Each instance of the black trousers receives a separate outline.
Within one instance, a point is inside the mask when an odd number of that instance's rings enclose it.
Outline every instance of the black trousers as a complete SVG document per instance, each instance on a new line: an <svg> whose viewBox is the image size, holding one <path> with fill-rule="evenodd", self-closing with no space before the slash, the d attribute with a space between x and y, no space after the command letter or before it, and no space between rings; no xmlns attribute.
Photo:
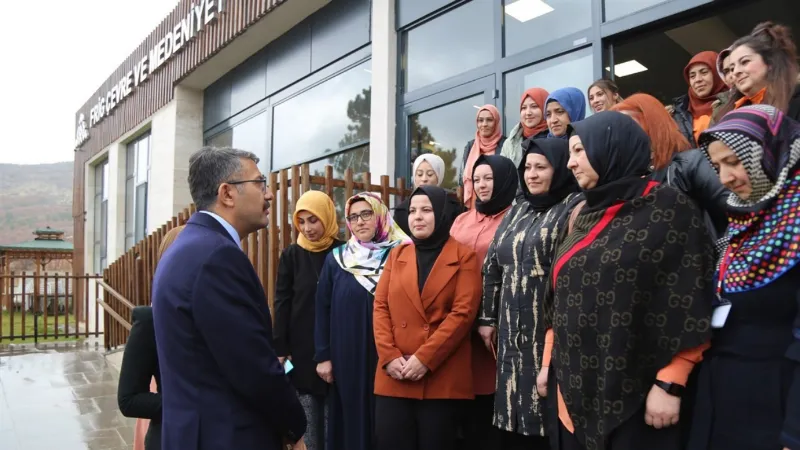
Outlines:
<svg viewBox="0 0 800 450"><path fill-rule="evenodd" d="M376 396L375 429L377 445L377 450L455 450L461 409L467 401L463 400L421 400L380 396Z"/></svg>
<svg viewBox="0 0 800 450"><path fill-rule="evenodd" d="M501 431L502 435L502 445L496 448L504 450L550 450L549 438L541 436L528 436L512 432L505 431Z"/></svg>
<svg viewBox="0 0 800 450"><path fill-rule="evenodd" d="M463 439L459 444L459 449L470 450L495 450L501 448L502 439L500 430L493 425L494 407L494 394L476 396L474 400L469 400L465 401L463 418L461 424L461 432Z"/></svg>
<svg viewBox="0 0 800 450"><path fill-rule="evenodd" d="M677 425L659 429L654 428L646 424L644 419L645 409L643 408L612 432L608 438L605 446L605 450L679 450L683 448L681 444L681 428ZM581 445L577 438L564 427L557 417L559 431L557 437L557 442L553 442L553 450L586 450L585 446Z"/></svg>

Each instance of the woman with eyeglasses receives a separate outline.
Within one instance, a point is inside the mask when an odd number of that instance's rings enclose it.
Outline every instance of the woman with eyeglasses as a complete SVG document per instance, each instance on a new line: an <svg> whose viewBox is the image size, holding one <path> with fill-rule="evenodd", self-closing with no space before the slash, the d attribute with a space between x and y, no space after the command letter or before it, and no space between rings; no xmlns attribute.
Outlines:
<svg viewBox="0 0 800 450"><path fill-rule="evenodd" d="M285 365L289 376L298 393L300 401L306 414L308 426L303 438L308 450L320 450L324 448L324 432L328 386L317 374L314 356L315 301L317 285L325 259L332 250L343 243L337 239L339 229L334 202L322 191L310 190L298 199L293 217L293 223L300 232L296 243L288 246L280 256L274 305L274 347L281 363Z"/></svg>
<svg viewBox="0 0 800 450"><path fill-rule="evenodd" d="M336 248L327 256L321 272L316 294L315 359L319 376L330 385L327 450L371 450L375 448L373 439L375 399L373 393L378 358L373 331L373 302L376 288L391 250L399 244L410 241L408 237L394 222L388 209L377 195L370 193L360 193L350 198L345 205L346 224L352 235L346 243Z"/></svg>

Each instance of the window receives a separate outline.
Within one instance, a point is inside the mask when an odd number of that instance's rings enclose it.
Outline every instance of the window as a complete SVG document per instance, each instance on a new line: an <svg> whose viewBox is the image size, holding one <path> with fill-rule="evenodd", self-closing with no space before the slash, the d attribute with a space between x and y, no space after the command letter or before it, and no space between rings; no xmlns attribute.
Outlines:
<svg viewBox="0 0 800 450"><path fill-rule="evenodd" d="M107 244L108 200L108 162L107 160L94 167L94 233L94 244L93 248L94 260L94 269L97 274L107 267Z"/></svg>
<svg viewBox="0 0 800 450"><path fill-rule="evenodd" d="M605 21L609 21L640 11L658 4L664 3L672 0L604 0Z"/></svg>
<svg viewBox="0 0 800 450"><path fill-rule="evenodd" d="M510 72L505 75L505 111L504 124L507 134L520 119L519 106L519 101L524 91L529 88L536 87L544 88L549 92L565 87L575 87L584 92L593 81L593 60L591 47Z"/></svg>
<svg viewBox="0 0 800 450"><path fill-rule="evenodd" d="M492 62L494 58L494 9L496 4L494 0L473 0L473 1L408 31L403 36L404 61L403 62L405 91L409 92Z"/></svg>
<svg viewBox="0 0 800 450"><path fill-rule="evenodd" d="M592 0L504 0L505 46L505 55L511 55L519 52L581 31L590 29L592 25ZM637 3L641 0L629 0Z"/></svg>
<svg viewBox="0 0 800 450"><path fill-rule="evenodd" d="M145 237L147 232L147 208L148 186L150 174L150 132L127 145L126 158L126 192L125 215L125 249L128 250Z"/></svg>
<svg viewBox="0 0 800 450"><path fill-rule="evenodd" d="M476 116L477 108L485 103L484 95L480 94L433 109L409 116L409 128L411 135L411 146L409 167L418 156L425 153L435 153L445 161L445 174L441 186L446 189L455 189L459 184L458 180L461 175L465 146L469 140L473 139L476 131Z"/></svg>
<svg viewBox="0 0 800 450"><path fill-rule="evenodd" d="M275 106L273 112L273 126L272 171L319 158L342 149L348 149L368 142L370 129L371 64L367 61Z"/></svg>
<svg viewBox="0 0 800 450"><path fill-rule="evenodd" d="M206 145L220 148L225 147L231 147L242 150L252 152L261 159L257 167L264 173L269 173L268 143L269 137L269 122L267 112L263 112L206 139L205 143Z"/></svg>

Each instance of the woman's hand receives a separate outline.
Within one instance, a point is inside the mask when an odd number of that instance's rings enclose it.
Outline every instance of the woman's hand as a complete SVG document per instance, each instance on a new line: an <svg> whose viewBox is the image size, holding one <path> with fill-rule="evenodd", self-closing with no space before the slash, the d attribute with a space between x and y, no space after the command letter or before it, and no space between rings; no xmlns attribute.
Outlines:
<svg viewBox="0 0 800 450"><path fill-rule="evenodd" d="M415 381L419 380L428 372L428 368L418 360L416 356L411 356L405 364L402 370L402 374L403 378L408 380Z"/></svg>
<svg viewBox="0 0 800 450"><path fill-rule="evenodd" d="M385 370L389 376L396 380L403 380L403 370L406 364L406 360L402 357L399 357L387 364L387 365Z"/></svg>
<svg viewBox="0 0 800 450"><path fill-rule="evenodd" d="M285 357L280 356L278 357L280 365L284 365L285 361L287 360L291 361L291 357L290 355Z"/></svg>
<svg viewBox="0 0 800 450"><path fill-rule="evenodd" d="M547 386L549 370L549 366L543 366L540 371L537 377L537 390L540 397L547 397Z"/></svg>
<svg viewBox="0 0 800 450"><path fill-rule="evenodd" d="M493 347L496 341L496 328L492 326L481 326L478 328L478 332L483 341L484 345L486 346L487 350L493 351Z"/></svg>
<svg viewBox="0 0 800 450"><path fill-rule="evenodd" d="M332 370L332 365L331 361L325 361L318 364L316 368L317 373L326 383L332 384L334 380Z"/></svg>
<svg viewBox="0 0 800 450"><path fill-rule="evenodd" d="M651 389L647 397L646 403L645 422L649 425L657 429L668 427L677 424L679 420L679 414L681 398L671 395L659 387L654 385Z"/></svg>

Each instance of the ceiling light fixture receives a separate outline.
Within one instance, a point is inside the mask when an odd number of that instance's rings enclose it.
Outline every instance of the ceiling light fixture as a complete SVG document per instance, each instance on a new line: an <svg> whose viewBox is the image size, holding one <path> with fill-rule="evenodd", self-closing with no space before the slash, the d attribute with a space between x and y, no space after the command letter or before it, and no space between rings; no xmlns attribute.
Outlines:
<svg viewBox="0 0 800 450"><path fill-rule="evenodd" d="M638 73L640 73L648 70L648 68L644 66L636 60L631 60L626 62L614 65L614 75L619 77L623 77ZM605 69L610 72L610 67L606 67Z"/></svg>
<svg viewBox="0 0 800 450"><path fill-rule="evenodd" d="M541 0L517 0L516 2L506 5L504 9L505 13L510 16L523 23L544 15L554 11L554 8Z"/></svg>

